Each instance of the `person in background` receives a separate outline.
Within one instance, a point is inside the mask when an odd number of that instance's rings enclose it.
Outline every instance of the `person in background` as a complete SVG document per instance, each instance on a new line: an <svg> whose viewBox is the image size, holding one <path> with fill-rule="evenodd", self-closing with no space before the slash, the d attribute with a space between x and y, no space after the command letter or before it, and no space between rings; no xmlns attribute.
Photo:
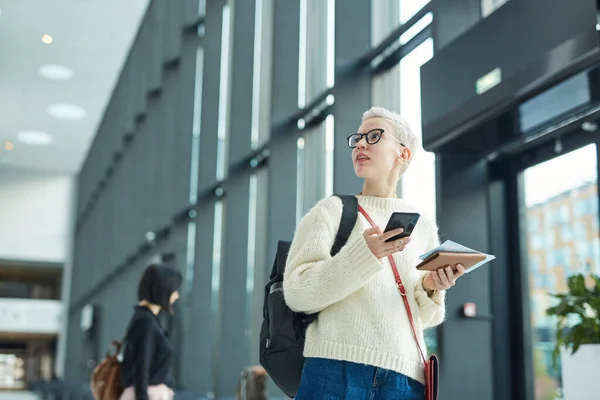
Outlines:
<svg viewBox="0 0 600 400"><path fill-rule="evenodd" d="M330 255L342 214L342 201L334 196L323 199L311 209L298 225L288 256L283 285L286 302L293 311L309 314L319 313L318 319L308 326L304 351L306 359L296 400L371 399L417 400L424 398L424 367L388 256L392 256L404 285L416 326L416 336L424 349L423 330L442 323L445 316L445 293L465 271L461 265L449 266L425 274L415 269L419 256L439 245L437 225L423 215L409 238L386 241L402 232L398 229L384 233L383 228L393 212L419 212L416 208L397 197L396 192L400 177L406 172L418 147L418 139L402 116L376 106L364 113L358 132L348 136L348 146L352 149L351 160L354 172L364 182L357 201L377 226L372 227L367 218L360 213L346 245L334 257Z"/></svg>
<svg viewBox="0 0 600 400"><path fill-rule="evenodd" d="M254 366L245 369L242 373L236 389L236 400L268 400L269 398L267 387L268 381L268 374L262 366Z"/></svg>
<svg viewBox="0 0 600 400"><path fill-rule="evenodd" d="M121 379L124 390L119 400L171 400L174 396L173 389L173 378L170 370L173 351L172 346L158 317L163 310L173 314L173 306L179 297L179 289L183 278L177 269L161 264L151 264L145 270L140 280L138 288L138 303L135 307L124 340L123 359L121 365Z"/></svg>

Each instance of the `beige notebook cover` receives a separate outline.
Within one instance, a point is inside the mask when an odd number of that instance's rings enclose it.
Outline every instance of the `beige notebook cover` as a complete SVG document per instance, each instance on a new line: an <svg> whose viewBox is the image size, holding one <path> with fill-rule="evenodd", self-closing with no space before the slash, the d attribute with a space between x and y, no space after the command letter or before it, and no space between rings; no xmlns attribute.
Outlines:
<svg viewBox="0 0 600 400"><path fill-rule="evenodd" d="M445 266L449 265L453 267L457 264L462 264L466 271L467 270L476 264L486 259L486 255L481 253L465 253L443 252L436 252L429 257L418 264L416 268L423 271L432 271Z"/></svg>

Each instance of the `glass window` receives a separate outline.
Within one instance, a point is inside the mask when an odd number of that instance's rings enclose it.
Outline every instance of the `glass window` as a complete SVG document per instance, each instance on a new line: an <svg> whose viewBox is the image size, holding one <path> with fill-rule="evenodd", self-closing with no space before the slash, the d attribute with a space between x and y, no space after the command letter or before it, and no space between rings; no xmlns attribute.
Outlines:
<svg viewBox="0 0 600 400"><path fill-rule="evenodd" d="M572 263L572 249L570 246L566 246L562 248L562 260L565 266L571 265Z"/></svg>
<svg viewBox="0 0 600 400"><path fill-rule="evenodd" d="M587 204L585 200L586 199L579 199L575 202L574 209L574 214L576 217L580 217L585 215L587 211Z"/></svg>
<svg viewBox="0 0 600 400"><path fill-rule="evenodd" d="M560 222L564 224L569 222L570 217L570 213L569 206L568 206L564 204L560 207Z"/></svg>
<svg viewBox="0 0 600 400"><path fill-rule="evenodd" d="M400 21L402 24L406 22L422 9L426 5L431 1L429 0L400 0Z"/></svg>
<svg viewBox="0 0 600 400"><path fill-rule="evenodd" d="M433 19L433 13L427 13L426 15L417 21L400 36L400 44L404 45L412 39L424 29L432 23Z"/></svg>
<svg viewBox="0 0 600 400"><path fill-rule="evenodd" d="M544 289L546 286L546 275L542 274L534 274L533 277L535 281L535 287L540 289Z"/></svg>
<svg viewBox="0 0 600 400"><path fill-rule="evenodd" d="M334 28L335 24L334 1L330 0L300 0L300 32L299 55L298 107L303 108L326 89L334 85Z"/></svg>
<svg viewBox="0 0 600 400"><path fill-rule="evenodd" d="M590 247L591 249L590 264L588 267L589 271L596 274L600 274L600 239L596 238L590 242ZM598 232L598 228L596 228L595 232Z"/></svg>
<svg viewBox="0 0 600 400"><path fill-rule="evenodd" d="M408 122L415 133L421 138L421 101L420 78L420 67L432 58L434 50L433 39L429 38L400 61L400 107L401 113ZM435 219L436 196L435 187L435 155L420 148L416 150L414 158L407 172L402 178L402 196L408 203L420 205L422 213Z"/></svg>
<svg viewBox="0 0 600 400"><path fill-rule="evenodd" d="M532 215L528 217L526 222L527 224L528 231L531 233L538 231L539 229L540 224L539 223L539 218L533 215Z"/></svg>
<svg viewBox="0 0 600 400"><path fill-rule="evenodd" d="M231 10L229 5L225 4L223 8L222 25L221 57L220 70L220 77L218 123L217 135L218 139L217 150L217 160L216 179L221 180L225 179L227 172L226 140L228 131L228 111L230 71L230 35L232 30L231 17Z"/></svg>
<svg viewBox="0 0 600 400"><path fill-rule="evenodd" d="M589 208L589 214L598 214L598 198L596 193L592 193L594 194L588 198ZM598 221L597 218L596 221Z"/></svg>
<svg viewBox="0 0 600 400"><path fill-rule="evenodd" d="M574 239L574 235L573 228L570 224L566 224L562 226L560 231L561 239L562 242L572 242Z"/></svg>
<svg viewBox="0 0 600 400"><path fill-rule="evenodd" d="M532 328L532 350L535 391L535 400L542 400L560 398L561 389L560 367L554 368L551 355L555 342L554 320L545 315L545 310L555 302L547 293L566 291L566 280L569 275L583 272L587 270L598 271L599 242L597 229L592 232L594 236L591 241L588 236L590 231L585 224L598 219L597 209L582 206L582 193L597 193L597 170L596 145L590 145L525 170L523 174L524 192L524 203L522 207L526 209L527 226L536 218L541 217L532 211L541 212L542 220L552 222L551 226L545 226L545 231L539 232L545 239L540 247L528 229L524 234L529 236L525 263L528 269L531 311L530 320ZM541 263L545 260L546 265L540 266L537 261L538 254L542 254ZM570 216L572 210L577 216L577 221L573 222ZM550 180L553 184L547 185Z"/></svg>
<svg viewBox="0 0 600 400"><path fill-rule="evenodd" d="M573 228L575 238L574 239L578 241L581 240L585 240L587 232L586 231L586 227L584 222L578 221L579 222L574 222L572 225L572 230Z"/></svg>
<svg viewBox="0 0 600 400"><path fill-rule="evenodd" d="M508 1L509 0L481 0L481 14L483 18L485 18L490 15Z"/></svg>
<svg viewBox="0 0 600 400"><path fill-rule="evenodd" d="M546 234L546 241L545 245L551 247L553 247L555 244L555 234L554 230L550 229Z"/></svg>
<svg viewBox="0 0 600 400"><path fill-rule="evenodd" d="M575 247L577 254L577 266L573 265L572 268L573 270L577 270L578 273L580 270L585 264L593 255L593 251L590 245L593 244L588 241L581 240L575 243Z"/></svg>
<svg viewBox="0 0 600 400"><path fill-rule="evenodd" d="M434 50L433 39L429 38L417 47L399 62L400 78L400 111L411 127L415 134L421 137L421 108L420 67L432 58ZM425 152L422 148L418 148L409 169L403 177L401 183L401 195L407 202L421 206L421 213L435 219L436 204L435 193L435 157L433 153ZM426 343L429 352L436 353L438 346L436 328L425 331ZM410 1L401 1L401 8L409 3L422 5L414 8L416 13L427 2L412 0Z"/></svg>
<svg viewBox="0 0 600 400"><path fill-rule="evenodd" d="M531 248L536 250L539 249L543 248L544 245L543 240L543 235L539 234L531 234L530 237L530 244Z"/></svg>
<svg viewBox="0 0 600 400"><path fill-rule="evenodd" d="M533 255L528 258L528 264L530 268L529 268L531 272L535 272L539 271L540 265L538 257L535 255Z"/></svg>

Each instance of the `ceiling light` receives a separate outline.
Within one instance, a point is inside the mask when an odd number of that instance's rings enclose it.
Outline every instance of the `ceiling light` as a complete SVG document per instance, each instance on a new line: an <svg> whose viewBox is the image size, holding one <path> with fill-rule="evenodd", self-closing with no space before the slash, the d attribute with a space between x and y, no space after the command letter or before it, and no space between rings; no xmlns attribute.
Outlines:
<svg viewBox="0 0 600 400"><path fill-rule="evenodd" d="M14 144L11 142L6 142L4 146L4 147L6 151L10 151L14 150Z"/></svg>
<svg viewBox="0 0 600 400"><path fill-rule="evenodd" d="M39 68L39 74L43 77L47 79L54 80L67 80L72 78L74 73L71 69L65 66L52 64L50 65L46 65Z"/></svg>
<svg viewBox="0 0 600 400"><path fill-rule="evenodd" d="M594 122L586 121L581 126L583 130L590 132L594 132L598 130L598 124Z"/></svg>
<svg viewBox="0 0 600 400"><path fill-rule="evenodd" d="M51 44L53 42L53 38L50 35L44 34L41 39L43 43L47 44Z"/></svg>
<svg viewBox="0 0 600 400"><path fill-rule="evenodd" d="M46 145L50 144L53 140L52 136L46 132L38 131L30 130L32 131L23 131L18 133L17 136L18 140L24 143L31 145Z"/></svg>
<svg viewBox="0 0 600 400"><path fill-rule="evenodd" d="M54 104L49 106L47 110L50 115L54 117L59 119L70 120L79 120L83 119L86 115L86 111L82 108L78 106L70 104Z"/></svg>
<svg viewBox="0 0 600 400"><path fill-rule="evenodd" d="M2 14L2 9L0 7L0 17Z"/></svg>

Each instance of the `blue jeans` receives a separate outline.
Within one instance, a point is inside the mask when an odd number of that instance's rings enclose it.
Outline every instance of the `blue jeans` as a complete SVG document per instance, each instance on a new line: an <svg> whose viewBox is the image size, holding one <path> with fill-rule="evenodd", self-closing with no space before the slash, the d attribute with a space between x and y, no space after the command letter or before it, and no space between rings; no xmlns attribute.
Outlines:
<svg viewBox="0 0 600 400"><path fill-rule="evenodd" d="M404 375L388 370L371 366L342 361L317 358L308 358L305 362L299 391L295 399L302 400L424 400L424 386L419 382Z"/></svg>

